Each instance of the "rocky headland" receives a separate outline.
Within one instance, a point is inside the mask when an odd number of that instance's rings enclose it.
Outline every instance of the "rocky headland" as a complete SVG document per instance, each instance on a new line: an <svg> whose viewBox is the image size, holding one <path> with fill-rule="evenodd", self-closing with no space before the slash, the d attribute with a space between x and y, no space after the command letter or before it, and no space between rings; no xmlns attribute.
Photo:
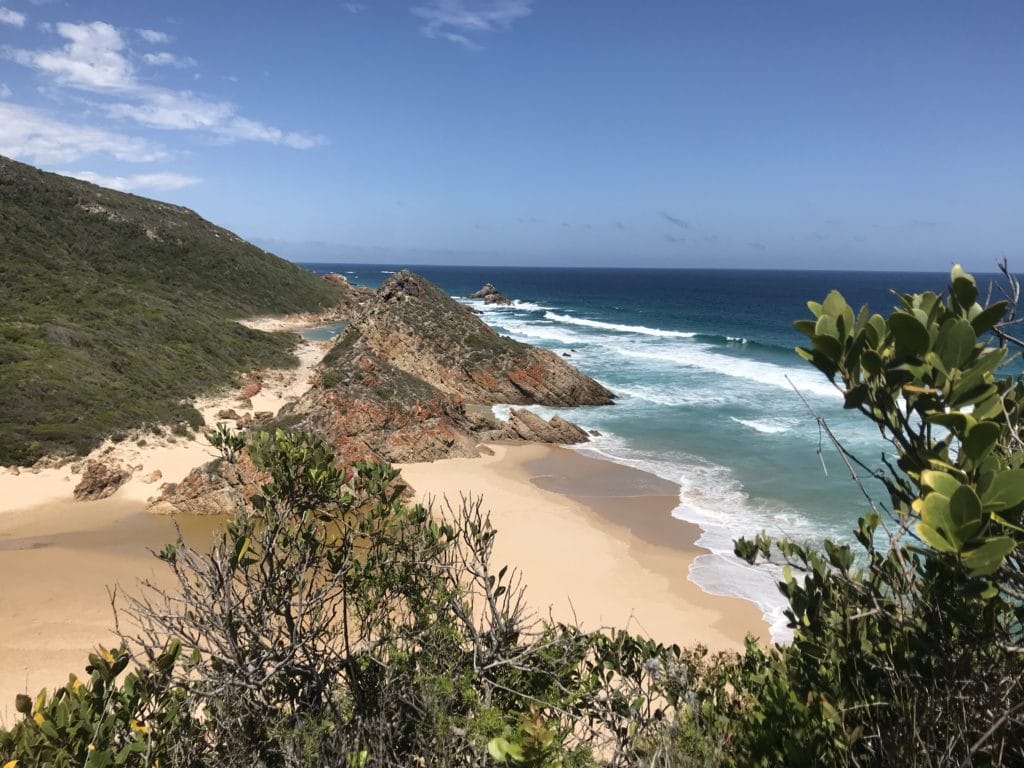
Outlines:
<svg viewBox="0 0 1024 768"><path fill-rule="evenodd" d="M297 401L285 405L269 425L311 432L330 444L344 463L366 459L399 463L479 456L482 443L509 440L567 444L586 442L587 432L556 415L548 421L525 409L513 409L507 421L499 421L484 410L466 406L502 403L567 406L610 404L612 393L553 353L500 336L463 305L421 276L405 270L390 277L376 292L348 286L351 296L345 311L346 329L333 343L313 377L312 385ZM182 483L165 485L152 511L218 513L245 505L257 482L252 465L244 459L234 465L216 461L194 470Z"/></svg>
<svg viewBox="0 0 1024 768"><path fill-rule="evenodd" d="M478 317L469 307L454 300L426 279L404 269L390 278L378 288L376 299L367 303L352 321L349 328L359 334L357 345L374 352L392 365L433 385L442 391L463 397L467 402L482 404L534 404L554 406L603 405L613 402L613 394L591 378L578 371L553 352L528 345L498 334Z"/></svg>

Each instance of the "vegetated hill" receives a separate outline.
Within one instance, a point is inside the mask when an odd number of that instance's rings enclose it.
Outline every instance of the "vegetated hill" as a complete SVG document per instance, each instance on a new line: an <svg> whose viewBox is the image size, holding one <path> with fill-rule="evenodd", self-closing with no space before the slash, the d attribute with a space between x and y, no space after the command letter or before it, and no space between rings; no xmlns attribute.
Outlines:
<svg viewBox="0 0 1024 768"><path fill-rule="evenodd" d="M338 302L338 289L303 269L259 249L187 209L95 186L0 157L0 464L30 463L46 453L84 453L108 435L148 424L198 424L199 415L186 401L208 389L229 383L237 371L251 367L292 364L292 335L258 333L232 321L247 316L321 309Z"/></svg>

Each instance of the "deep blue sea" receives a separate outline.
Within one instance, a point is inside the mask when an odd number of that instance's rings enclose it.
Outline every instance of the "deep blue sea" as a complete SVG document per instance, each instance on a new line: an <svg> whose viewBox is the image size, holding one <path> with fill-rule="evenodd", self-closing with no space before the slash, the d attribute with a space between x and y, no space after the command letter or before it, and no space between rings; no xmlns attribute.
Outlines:
<svg viewBox="0 0 1024 768"><path fill-rule="evenodd" d="M583 449L651 472L680 484L680 504L673 514L702 527L701 543L713 553L696 560L689 577L708 592L745 597L759 604L779 638L783 636L776 573L747 567L732 555L734 537L761 531L814 542L826 537L850 541L857 519L868 507L794 386L851 451L873 467L887 447L874 427L857 415L843 411L841 398L831 383L792 351L805 339L791 327L794 320L810 316L806 301L821 301L830 289L839 289L855 309L865 303L884 314L897 303L891 292L944 291L947 274L863 272L525 268L411 266L455 297L465 296L489 281L515 302L511 307L492 307L467 299L498 332L569 355L569 361L611 389L619 398L614 406L561 409L565 417L602 434ZM341 272L355 284L375 287L402 265L303 264L317 273ZM886 499L879 485L872 488L879 501ZM553 409L535 408L547 416Z"/></svg>

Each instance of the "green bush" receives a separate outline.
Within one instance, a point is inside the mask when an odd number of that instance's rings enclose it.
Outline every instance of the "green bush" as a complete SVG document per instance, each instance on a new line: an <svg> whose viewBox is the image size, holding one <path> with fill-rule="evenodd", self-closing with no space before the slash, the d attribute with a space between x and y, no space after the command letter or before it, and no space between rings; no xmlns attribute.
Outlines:
<svg viewBox="0 0 1024 768"><path fill-rule="evenodd" d="M792 645L769 650L751 646L730 677L719 716L724 716L734 762L741 765L1011 766L1024 764L1024 611L1021 543L1024 539L1024 455L1018 433L1024 384L1014 377L997 375L1007 351L998 341L1007 304L980 305L974 278L954 266L948 299L929 293L900 296L900 306L886 318L862 308L856 315L837 291L809 305L814 317L796 324L811 342L799 352L842 390L846 405L875 423L893 448L895 463L883 456L884 468L871 472L888 490L888 504L872 503L855 532L861 551L826 540L821 553L789 541L773 542L765 536L737 543L737 553L751 562L773 558L787 565L782 588L794 637ZM836 443L854 473L864 467Z"/></svg>

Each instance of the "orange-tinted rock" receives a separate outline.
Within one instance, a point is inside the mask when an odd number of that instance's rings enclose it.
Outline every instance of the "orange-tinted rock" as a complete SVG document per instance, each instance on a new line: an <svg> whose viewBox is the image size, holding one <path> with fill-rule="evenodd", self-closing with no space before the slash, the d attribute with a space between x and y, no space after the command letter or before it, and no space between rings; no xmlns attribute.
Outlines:
<svg viewBox="0 0 1024 768"><path fill-rule="evenodd" d="M89 461L81 480L72 493L77 500L94 500L106 498L114 494L131 476L131 470L116 462L106 463L98 461Z"/></svg>
<svg viewBox="0 0 1024 768"><path fill-rule="evenodd" d="M420 378L446 393L463 397L468 402L487 404L503 403L560 406L609 404L614 399L612 393L549 350L537 348L498 334L475 315L470 308L452 299L443 291L419 275L404 270L387 279L378 289L376 301L368 302L350 324L349 331L358 334L356 343L405 372Z"/></svg>

